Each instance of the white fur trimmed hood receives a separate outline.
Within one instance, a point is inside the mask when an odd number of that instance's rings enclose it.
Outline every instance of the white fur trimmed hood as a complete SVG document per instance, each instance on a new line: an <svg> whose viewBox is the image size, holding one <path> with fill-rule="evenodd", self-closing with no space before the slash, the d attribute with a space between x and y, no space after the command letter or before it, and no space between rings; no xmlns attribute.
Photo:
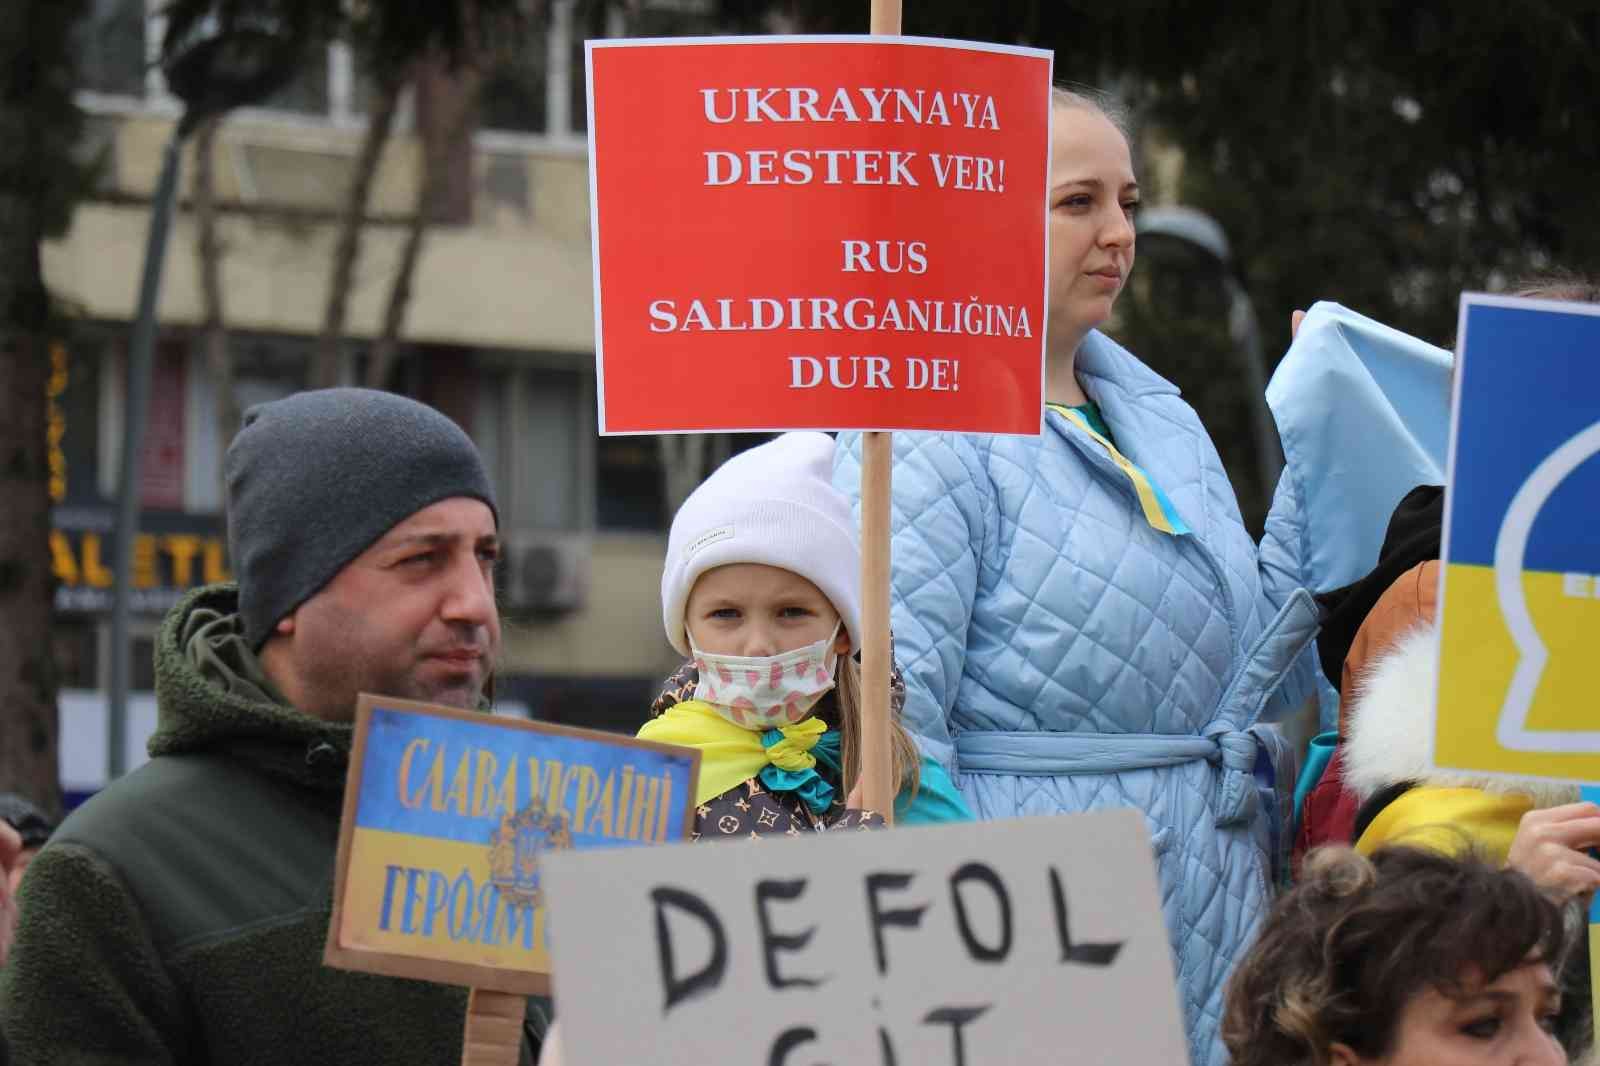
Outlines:
<svg viewBox="0 0 1600 1066"><path fill-rule="evenodd" d="M1577 801L1577 787L1530 779L1497 777L1434 769L1430 767L1432 710L1435 701L1439 631L1436 625L1424 624L1409 631L1382 655L1375 658L1356 681L1343 757L1343 783L1363 802L1386 787L1408 781L1446 787L1476 788L1490 793L1530 795L1541 808Z"/></svg>

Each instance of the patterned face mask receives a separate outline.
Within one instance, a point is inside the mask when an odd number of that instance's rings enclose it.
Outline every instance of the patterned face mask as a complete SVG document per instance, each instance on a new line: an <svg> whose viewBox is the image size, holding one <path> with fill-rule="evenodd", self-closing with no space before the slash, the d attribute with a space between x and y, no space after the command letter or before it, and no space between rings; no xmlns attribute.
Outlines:
<svg viewBox="0 0 1600 1066"><path fill-rule="evenodd" d="M826 692L833 688L836 655L832 646L842 626L841 620L828 638L775 656L753 657L714 654L701 650L688 638L699 678L694 695L735 725L752 730L778 728L801 722Z"/></svg>

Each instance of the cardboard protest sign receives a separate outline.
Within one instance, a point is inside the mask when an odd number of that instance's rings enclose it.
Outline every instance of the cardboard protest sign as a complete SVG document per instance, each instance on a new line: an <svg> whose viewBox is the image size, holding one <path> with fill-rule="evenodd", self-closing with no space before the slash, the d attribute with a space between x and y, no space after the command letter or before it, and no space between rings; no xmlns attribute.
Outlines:
<svg viewBox="0 0 1600 1066"><path fill-rule="evenodd" d="M1050 53L1024 48L882 36L588 42L589 138L601 432L608 434L816 428L1040 433L1042 414Z"/></svg>
<svg viewBox="0 0 1600 1066"><path fill-rule="evenodd" d="M1580 782L1600 782L1600 725L1592 667L1600 635L1600 541L1595 530L1596 501L1600 496L1600 306L1467 294L1462 302L1440 601L1441 639L1434 760L1438 767Z"/></svg>
<svg viewBox="0 0 1600 1066"><path fill-rule="evenodd" d="M553 949L564 1049L570 1061L693 1066L744 1061L775 1066L998 1063L1173 1064L1188 1059L1145 819L1132 809L1071 816L818 835L803 839L551 856L546 881L562 927Z"/></svg>
<svg viewBox="0 0 1600 1066"><path fill-rule="evenodd" d="M339 842L335 903L324 958L332 966L512 993L539 994L548 990L550 936L544 864L549 855L568 849L639 846L686 837L691 829L699 752L620 736L502 718L419 703L362 695Z"/></svg>

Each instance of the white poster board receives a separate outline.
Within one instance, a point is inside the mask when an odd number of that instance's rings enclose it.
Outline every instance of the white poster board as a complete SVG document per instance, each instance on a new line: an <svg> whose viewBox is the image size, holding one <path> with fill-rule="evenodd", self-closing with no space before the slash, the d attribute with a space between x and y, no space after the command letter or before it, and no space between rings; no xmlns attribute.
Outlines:
<svg viewBox="0 0 1600 1066"><path fill-rule="evenodd" d="M1023 1063L1182 1064L1188 1059L1145 819L1133 809L1070 816L818 835L811 838L550 854L545 874L553 919L554 986L565 1054L572 1063L644 1063L665 1066L747 1063L771 1066L930 1066Z"/></svg>

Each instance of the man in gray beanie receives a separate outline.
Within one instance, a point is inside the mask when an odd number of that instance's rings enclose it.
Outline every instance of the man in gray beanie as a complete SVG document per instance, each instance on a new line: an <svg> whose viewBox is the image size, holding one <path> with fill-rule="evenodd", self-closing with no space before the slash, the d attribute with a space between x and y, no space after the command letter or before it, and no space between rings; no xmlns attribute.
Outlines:
<svg viewBox="0 0 1600 1066"><path fill-rule="evenodd" d="M501 638L492 585L499 530L492 488L471 439L438 411L396 395L356 388L302 393L250 409L225 458L230 553L238 583L197 589L172 609L162 626L154 653L159 717L148 764L114 783L68 818L33 862L20 890L21 919L11 959L0 975L0 1020L17 1063L229 1063L451 1064L460 1062L465 989L325 968L321 960L330 914L334 858L358 692L480 708ZM542 1009L531 1003L524 1061L536 1054Z"/></svg>

